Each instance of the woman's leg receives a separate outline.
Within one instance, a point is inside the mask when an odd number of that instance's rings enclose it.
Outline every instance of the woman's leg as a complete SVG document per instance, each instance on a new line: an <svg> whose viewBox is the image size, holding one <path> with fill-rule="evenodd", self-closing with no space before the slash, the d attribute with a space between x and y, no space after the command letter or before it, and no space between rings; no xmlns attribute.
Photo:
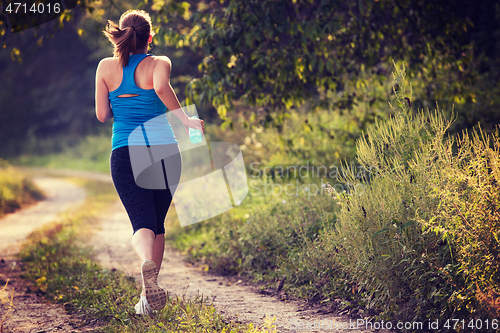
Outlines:
<svg viewBox="0 0 500 333"><path fill-rule="evenodd" d="M134 249L142 262L147 259L152 260L158 265L157 261L154 259L155 239L155 233L151 229L143 228L136 231L132 238L132 244Z"/></svg>
<svg viewBox="0 0 500 333"><path fill-rule="evenodd" d="M165 234L158 234L155 239L154 242L154 246L153 259L152 259L156 264L159 272L161 267L164 254L165 242Z"/></svg>
<svg viewBox="0 0 500 333"><path fill-rule="evenodd" d="M123 147L113 150L111 157L111 172L114 184L118 194L129 216L134 232L132 239L132 245L142 263L148 259L154 261L155 236L157 223L153 190L139 187L135 181L131 165L130 156L128 147ZM142 295L145 295L144 284L143 282L143 291Z"/></svg>
<svg viewBox="0 0 500 333"><path fill-rule="evenodd" d="M146 228L142 228L135 233L132 238L132 243L133 247L140 259L141 263L148 259L154 261L157 267L157 271L159 272L161 267L162 262L164 253L165 239L165 234L160 234L155 236L153 231ZM144 283L141 295L145 297Z"/></svg>
<svg viewBox="0 0 500 333"><path fill-rule="evenodd" d="M145 228L141 228L135 232L132 238L132 245L134 249L139 257L142 264L146 260L153 260L157 266L158 271L159 270L159 266L155 258L156 237L154 232L150 229ZM141 296L146 296L144 281L143 282Z"/></svg>
<svg viewBox="0 0 500 333"><path fill-rule="evenodd" d="M154 245L154 260L160 272L164 253L165 243L165 229L164 225L166 216L170 207L173 197L181 176L182 162L180 151L177 144L171 144L160 147L160 149L164 150L164 156L169 156L161 161L166 186L166 190L153 190L153 195L157 222L156 229L156 237Z"/></svg>

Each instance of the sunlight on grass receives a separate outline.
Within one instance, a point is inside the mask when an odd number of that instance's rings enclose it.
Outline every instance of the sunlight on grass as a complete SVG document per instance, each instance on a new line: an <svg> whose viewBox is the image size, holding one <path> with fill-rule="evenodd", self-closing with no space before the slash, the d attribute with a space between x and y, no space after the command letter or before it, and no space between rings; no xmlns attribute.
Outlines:
<svg viewBox="0 0 500 333"><path fill-rule="evenodd" d="M0 217L6 214L14 212L16 210L43 199L44 195L43 192L34 185L30 177L25 173L17 168L11 166L4 160L0 159Z"/></svg>

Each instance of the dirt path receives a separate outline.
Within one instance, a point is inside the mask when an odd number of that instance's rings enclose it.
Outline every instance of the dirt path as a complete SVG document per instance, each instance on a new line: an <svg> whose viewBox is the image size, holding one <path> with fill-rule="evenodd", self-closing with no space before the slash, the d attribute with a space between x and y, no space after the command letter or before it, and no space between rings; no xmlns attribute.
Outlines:
<svg viewBox="0 0 500 333"><path fill-rule="evenodd" d="M12 214L7 215L0 219L0 322L5 319L2 332L80 332L87 331L87 329L76 329L78 321L71 318L66 312L62 306L58 305L43 303L43 300L31 291L29 283L21 278L22 272L22 263L16 259L20 244L30 232L46 223L56 220L59 213L82 203L86 196L85 190L65 180L55 178L39 177L34 179L35 183L46 192L47 199L27 208L21 210ZM8 299L13 295L12 308L5 317L9 307ZM2 290L8 280L7 289Z"/></svg>
<svg viewBox="0 0 500 333"><path fill-rule="evenodd" d="M159 284L167 290L172 295L185 295L191 297L202 295L213 303L225 318L254 324L258 326L263 325L265 316L276 317L275 323L278 332L344 332L346 329L334 329L349 324L349 319L322 313L320 309L309 306L305 303L280 301L275 297L263 295L255 289L239 281L231 281L223 277L210 275L198 268L188 264L183 260L183 256L167 246L162 267L159 276ZM127 214L120 202L116 202L109 215L103 216L100 222L100 229L95 234L92 242L98 256L97 258L104 267L122 269L140 281L140 262L131 245L132 229ZM331 325L332 329L304 329L308 323L312 325L316 324ZM370 332L372 331L360 329L356 332ZM298 328L299 322L303 329L292 329Z"/></svg>

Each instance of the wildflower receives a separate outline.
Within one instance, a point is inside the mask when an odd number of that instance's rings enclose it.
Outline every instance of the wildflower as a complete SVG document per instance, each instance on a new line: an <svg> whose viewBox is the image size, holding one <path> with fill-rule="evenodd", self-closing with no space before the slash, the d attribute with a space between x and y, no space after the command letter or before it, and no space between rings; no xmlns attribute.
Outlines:
<svg viewBox="0 0 500 333"><path fill-rule="evenodd" d="M245 216L245 218L249 218L249 214L245 214L244 218Z"/></svg>
<svg viewBox="0 0 500 333"><path fill-rule="evenodd" d="M282 202L284 205L286 202L286 200L284 198Z"/></svg>

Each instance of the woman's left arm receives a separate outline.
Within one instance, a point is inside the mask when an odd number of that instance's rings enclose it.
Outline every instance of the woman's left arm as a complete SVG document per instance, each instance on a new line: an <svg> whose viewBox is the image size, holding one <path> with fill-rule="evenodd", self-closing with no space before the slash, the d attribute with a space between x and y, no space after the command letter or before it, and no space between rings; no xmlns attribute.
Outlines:
<svg viewBox="0 0 500 333"><path fill-rule="evenodd" d="M109 95L109 91L107 86L103 78L104 69L105 67L103 63L105 59L102 59L99 63L96 71L95 94L95 99L96 115L99 121L103 123L112 118L113 114L110 106Z"/></svg>

